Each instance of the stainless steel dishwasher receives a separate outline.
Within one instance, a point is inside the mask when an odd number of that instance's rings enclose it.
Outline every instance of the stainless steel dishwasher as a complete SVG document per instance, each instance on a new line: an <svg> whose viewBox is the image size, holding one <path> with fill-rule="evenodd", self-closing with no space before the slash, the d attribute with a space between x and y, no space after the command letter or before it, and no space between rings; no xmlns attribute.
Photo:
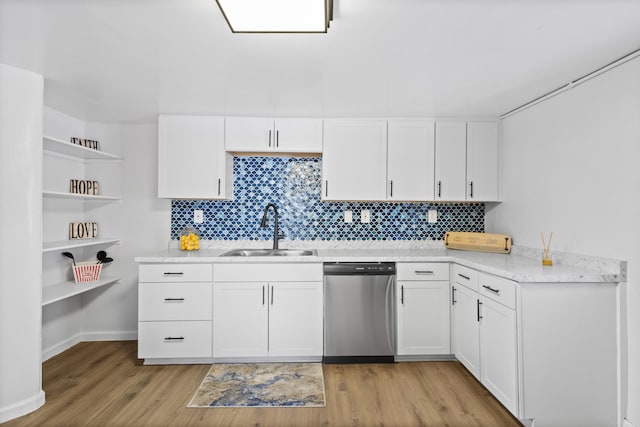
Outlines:
<svg viewBox="0 0 640 427"><path fill-rule="evenodd" d="M396 272L395 263L324 263L324 274L325 313L324 322L324 353L323 362L330 363L393 362L396 342L395 333L395 278Z"/></svg>

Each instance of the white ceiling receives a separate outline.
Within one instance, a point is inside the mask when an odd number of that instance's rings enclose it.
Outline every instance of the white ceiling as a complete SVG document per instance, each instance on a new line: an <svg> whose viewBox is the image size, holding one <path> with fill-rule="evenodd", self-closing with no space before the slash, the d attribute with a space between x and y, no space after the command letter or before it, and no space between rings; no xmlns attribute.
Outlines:
<svg viewBox="0 0 640 427"><path fill-rule="evenodd" d="M332 116L496 116L640 48L640 0L334 0L334 19L327 34L232 34L214 0L0 0L0 62L37 72L45 77L45 104L87 121L141 122L154 120L157 113L212 114L221 115Z"/></svg>

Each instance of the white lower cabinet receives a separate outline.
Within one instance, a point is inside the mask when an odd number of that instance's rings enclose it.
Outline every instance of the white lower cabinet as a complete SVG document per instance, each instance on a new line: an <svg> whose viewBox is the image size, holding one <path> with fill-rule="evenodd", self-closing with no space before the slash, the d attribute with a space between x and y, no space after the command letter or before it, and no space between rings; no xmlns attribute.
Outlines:
<svg viewBox="0 0 640 427"><path fill-rule="evenodd" d="M322 264L270 264L216 265L213 295L213 358L310 358L320 360L323 353L323 303Z"/></svg>
<svg viewBox="0 0 640 427"><path fill-rule="evenodd" d="M235 283L215 283L213 295L214 324L213 335L213 357L266 357L268 353L268 313L266 284L237 282Z"/></svg>
<svg viewBox="0 0 640 427"><path fill-rule="evenodd" d="M452 332L454 353L457 359L515 416L519 416L518 395L518 350L516 312L516 283L511 281L475 271L455 264L452 268Z"/></svg>
<svg viewBox="0 0 640 427"><path fill-rule="evenodd" d="M445 263L397 263L397 270L396 304L397 310L397 352L398 356L407 355L446 355L451 353L450 346L449 305L449 265Z"/></svg>
<svg viewBox="0 0 640 427"><path fill-rule="evenodd" d="M212 266L208 264L189 265L185 264L141 264L139 268L138 313L138 357L150 362L154 359L211 358L212 354Z"/></svg>
<svg viewBox="0 0 640 427"><path fill-rule="evenodd" d="M481 316L479 332L480 352L480 382L510 411L516 415L518 408L517 354L516 323L515 310L512 309L485 297L480 297L480 308Z"/></svg>
<svg viewBox="0 0 640 427"><path fill-rule="evenodd" d="M462 286L453 284L451 289L452 295L451 321L452 323L452 344L454 355L476 378L480 378L480 343L479 324L477 312L478 296L477 292Z"/></svg>

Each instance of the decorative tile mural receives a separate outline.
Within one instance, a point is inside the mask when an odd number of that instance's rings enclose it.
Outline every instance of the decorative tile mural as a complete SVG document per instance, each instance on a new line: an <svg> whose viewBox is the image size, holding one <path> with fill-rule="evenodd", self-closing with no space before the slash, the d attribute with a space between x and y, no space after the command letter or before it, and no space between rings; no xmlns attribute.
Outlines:
<svg viewBox="0 0 640 427"><path fill-rule="evenodd" d="M269 222L266 228L259 228L264 208L269 203L274 203L279 209L279 227L286 240L443 240L445 231L484 231L484 203L453 203L447 204L425 203L349 202L321 202L321 159L296 157L234 157L234 201L186 200L172 200L171 238L177 240L182 229L192 227L200 231L202 240L271 240L273 236L273 210L269 211ZM193 213L194 209L202 209L205 220L203 224L193 224ZM438 212L438 222L433 224L427 222L427 211L435 208ZM370 210L371 222L367 224L360 223L360 210ZM354 222L344 223L345 210L352 210Z"/></svg>

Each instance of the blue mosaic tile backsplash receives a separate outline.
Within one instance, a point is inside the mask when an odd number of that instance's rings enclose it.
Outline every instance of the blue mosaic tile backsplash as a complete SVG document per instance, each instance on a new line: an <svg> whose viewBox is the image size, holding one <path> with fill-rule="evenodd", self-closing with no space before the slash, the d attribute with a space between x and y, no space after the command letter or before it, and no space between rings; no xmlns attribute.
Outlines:
<svg viewBox="0 0 640 427"><path fill-rule="evenodd" d="M273 211L269 212L268 228L259 228L264 208L269 203L274 203L279 209L279 227L286 240L442 240L446 231L484 232L484 203L453 203L449 204L364 202L321 202L321 158L285 157L234 157L234 201L193 200L172 200L171 239L177 239L182 229L192 227L199 231L203 240L271 240L273 236ZM197 225L193 223L193 212L196 208L203 210L205 222ZM426 219L428 209L438 209L438 222L430 225ZM367 224L360 223L360 212L367 208L371 215L371 222ZM354 222L344 223L345 210L352 210Z"/></svg>

